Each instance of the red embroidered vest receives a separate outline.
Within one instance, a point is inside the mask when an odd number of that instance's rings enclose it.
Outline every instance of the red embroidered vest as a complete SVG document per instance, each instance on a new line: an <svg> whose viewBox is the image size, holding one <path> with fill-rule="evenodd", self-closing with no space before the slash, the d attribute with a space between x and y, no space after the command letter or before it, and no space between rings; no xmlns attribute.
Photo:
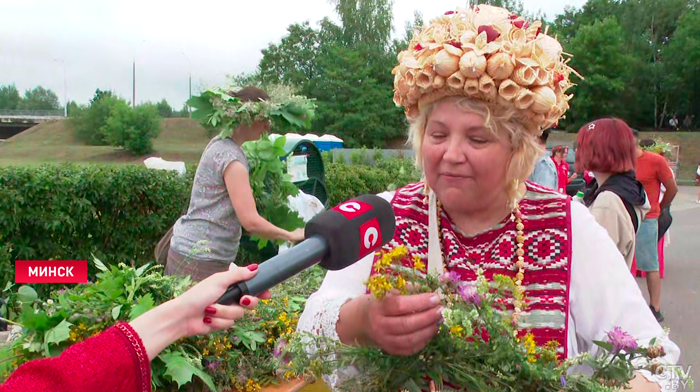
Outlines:
<svg viewBox="0 0 700 392"><path fill-rule="evenodd" d="M569 279L572 248L571 241L570 198L532 183L527 183L527 194L520 204L524 227L525 273L523 284L528 305L521 315L519 326L520 330L528 330L533 334L538 345L543 345L550 341L557 341L562 358L567 358L567 343ZM517 271L516 262L516 223L507 218L490 230L471 237L466 237L453 227L446 215L441 215L442 242L446 271L455 271L463 281L475 281L478 267L482 268L487 279L498 274L514 277ZM382 250L389 250L404 244L411 254L419 257L428 265L428 205L423 182L402 187L395 193L392 203L396 219L396 235ZM507 302L507 309L513 312L512 297Z"/></svg>

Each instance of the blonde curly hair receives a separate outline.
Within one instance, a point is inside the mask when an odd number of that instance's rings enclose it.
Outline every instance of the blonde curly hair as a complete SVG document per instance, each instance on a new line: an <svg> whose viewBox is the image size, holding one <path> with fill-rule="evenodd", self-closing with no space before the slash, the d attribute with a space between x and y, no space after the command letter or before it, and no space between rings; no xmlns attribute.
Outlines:
<svg viewBox="0 0 700 392"><path fill-rule="evenodd" d="M426 126L431 113L436 104L443 102L455 102L463 111L479 114L484 118L484 127L497 137L505 137L509 139L512 150L506 173L506 189L508 200L514 201L519 198L518 192L519 184L529 177L538 158L543 154L544 150L538 141L537 136L527 130L526 126L519 121L516 110L514 109L476 99L459 96L444 97L428 105L422 106L416 118L411 122L408 141L414 150L417 166L423 171L423 158L421 149L425 133Z"/></svg>

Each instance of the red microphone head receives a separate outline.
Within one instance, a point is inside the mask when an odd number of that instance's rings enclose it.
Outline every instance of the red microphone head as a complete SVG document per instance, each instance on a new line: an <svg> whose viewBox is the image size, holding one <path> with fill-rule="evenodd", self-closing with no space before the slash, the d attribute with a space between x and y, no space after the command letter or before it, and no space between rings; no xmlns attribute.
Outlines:
<svg viewBox="0 0 700 392"><path fill-rule="evenodd" d="M323 237L328 243L329 251L320 264L323 268L330 270L338 270L343 269L371 253L379 249L393 238L395 231L395 218L392 205L377 195L363 195L347 201L333 208L318 215L308 222L305 229L305 238L315 235Z"/></svg>

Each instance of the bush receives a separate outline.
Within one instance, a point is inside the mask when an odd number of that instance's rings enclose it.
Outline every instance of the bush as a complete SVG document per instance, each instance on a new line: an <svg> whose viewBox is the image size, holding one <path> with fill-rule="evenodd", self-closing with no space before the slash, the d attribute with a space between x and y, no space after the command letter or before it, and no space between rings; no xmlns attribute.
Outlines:
<svg viewBox="0 0 700 392"><path fill-rule="evenodd" d="M326 185L329 197L329 205L335 206L353 197L363 194L377 194L388 190L392 191L409 183L420 181L420 173L415 168L411 160L403 159L394 159L380 161L373 167L361 165L357 166L349 166L344 164L334 163L326 166Z"/></svg>
<svg viewBox="0 0 700 392"><path fill-rule="evenodd" d="M73 124L75 131L76 138L84 142L89 145L110 145L106 128L112 112L116 110L130 109L126 101L107 92L102 92L98 91L88 107L73 111L70 120Z"/></svg>
<svg viewBox="0 0 700 392"><path fill-rule="evenodd" d="M192 176L182 177L175 173L129 165L45 165L37 168L21 167L0 168L0 239L12 245L11 260L92 260L92 255L111 261L137 265L152 261L154 247L186 207L191 188ZM13 273L0 277L0 289L10 280L14 281ZM41 290L45 290L47 285L39 285ZM94 270L90 270L90 277L94 276Z"/></svg>
<svg viewBox="0 0 700 392"><path fill-rule="evenodd" d="M158 113L158 108L151 104L145 104L132 108L121 105L115 106L112 110L105 129L106 136L111 145L123 148L135 155L145 155L153 151L152 140L160 134L160 128L161 118Z"/></svg>

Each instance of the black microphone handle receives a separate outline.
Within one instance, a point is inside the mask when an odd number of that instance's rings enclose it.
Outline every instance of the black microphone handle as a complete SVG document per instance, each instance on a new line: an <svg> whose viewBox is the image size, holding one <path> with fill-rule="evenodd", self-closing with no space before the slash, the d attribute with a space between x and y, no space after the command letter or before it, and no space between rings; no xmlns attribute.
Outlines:
<svg viewBox="0 0 700 392"><path fill-rule="evenodd" d="M229 305L240 302L241 297L245 295L257 296L276 285L309 268L319 263L329 251L328 243L324 238L318 235L313 235L287 251L272 258L260 264L257 274L249 280L231 285L217 301L218 304Z"/></svg>

